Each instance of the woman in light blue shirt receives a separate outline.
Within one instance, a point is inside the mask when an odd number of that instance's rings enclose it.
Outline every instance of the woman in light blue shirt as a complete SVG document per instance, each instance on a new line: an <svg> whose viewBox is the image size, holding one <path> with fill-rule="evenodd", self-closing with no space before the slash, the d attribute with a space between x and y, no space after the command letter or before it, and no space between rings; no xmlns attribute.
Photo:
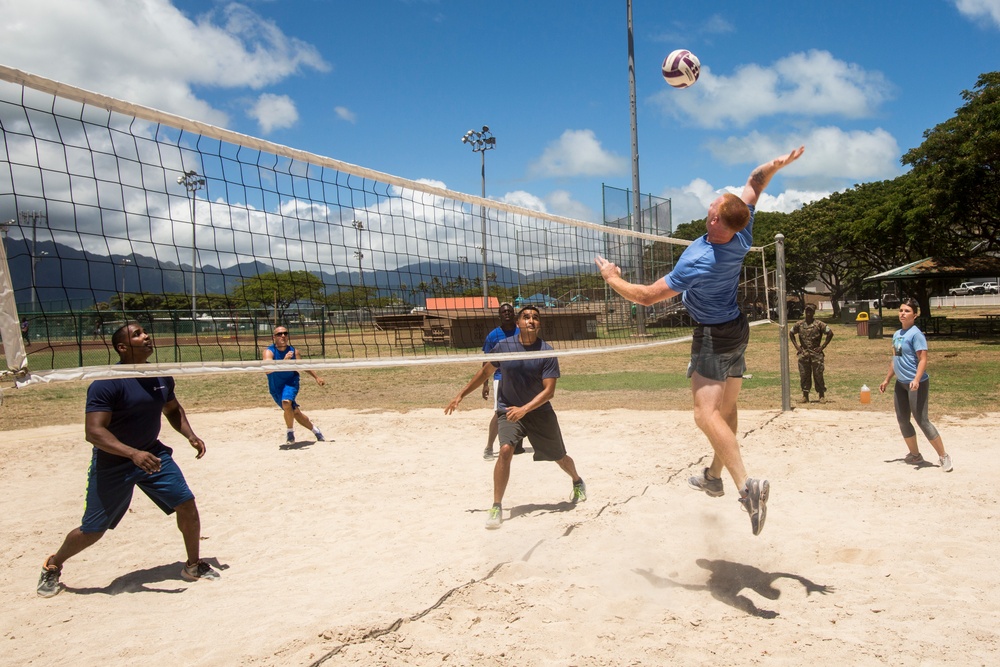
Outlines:
<svg viewBox="0 0 1000 667"><path fill-rule="evenodd" d="M915 324L920 305L912 297L902 300L899 310L899 318L902 328L893 334L893 355L886 378L878 388L883 394L894 375L897 381L894 386L894 406L898 424L909 452L904 459L908 464L922 464L924 460L918 449L915 429L910 420L912 416L938 454L940 467L945 472L950 472L953 468L950 455L946 452L940 435L928 418L929 377L926 371L928 347L925 336Z"/></svg>

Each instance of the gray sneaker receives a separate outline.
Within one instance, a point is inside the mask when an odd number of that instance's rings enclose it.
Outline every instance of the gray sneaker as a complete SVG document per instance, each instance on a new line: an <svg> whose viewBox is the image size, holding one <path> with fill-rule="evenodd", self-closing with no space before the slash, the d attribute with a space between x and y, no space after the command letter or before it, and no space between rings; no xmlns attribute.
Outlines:
<svg viewBox="0 0 1000 667"><path fill-rule="evenodd" d="M581 479L573 484L573 489L571 498L571 502L582 502L587 500L586 485L584 481Z"/></svg>
<svg viewBox="0 0 1000 667"><path fill-rule="evenodd" d="M200 560L195 563L190 565L185 564L181 573L182 578L188 581L215 581L220 579L220 575L205 561Z"/></svg>
<svg viewBox="0 0 1000 667"><path fill-rule="evenodd" d="M483 454L483 459L488 461L492 461L496 456L492 447L485 447Z"/></svg>
<svg viewBox="0 0 1000 667"><path fill-rule="evenodd" d="M494 506L489 509L486 525L486 529L497 529L501 527L502 523L502 508L499 506Z"/></svg>
<svg viewBox="0 0 1000 667"><path fill-rule="evenodd" d="M41 597L48 598L55 596L64 588L60 582L61 567L57 568L48 564L48 557L44 563L37 587L37 595Z"/></svg>
<svg viewBox="0 0 1000 667"><path fill-rule="evenodd" d="M763 529L766 517L766 503L768 499L769 491L769 482L766 480L760 480L750 478L746 479L747 493L740 498L739 501L750 516L753 535L759 535Z"/></svg>
<svg viewBox="0 0 1000 667"><path fill-rule="evenodd" d="M713 479L708 476L709 468L705 467L700 475L692 476L688 478L688 483L691 488L701 491L712 497L720 497L724 495L723 482L721 478Z"/></svg>

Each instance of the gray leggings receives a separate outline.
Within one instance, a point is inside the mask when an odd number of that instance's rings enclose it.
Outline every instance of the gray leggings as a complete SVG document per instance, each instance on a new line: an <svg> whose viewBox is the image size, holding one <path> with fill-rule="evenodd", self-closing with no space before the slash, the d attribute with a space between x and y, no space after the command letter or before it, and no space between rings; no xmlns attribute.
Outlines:
<svg viewBox="0 0 1000 667"><path fill-rule="evenodd" d="M911 391L908 383L897 380L894 389L894 404L896 416L902 436L906 438L915 437L916 431L910 420L912 415L920 428L929 441L939 437L939 433L928 417L928 404L929 380L920 381L919 388L915 391Z"/></svg>

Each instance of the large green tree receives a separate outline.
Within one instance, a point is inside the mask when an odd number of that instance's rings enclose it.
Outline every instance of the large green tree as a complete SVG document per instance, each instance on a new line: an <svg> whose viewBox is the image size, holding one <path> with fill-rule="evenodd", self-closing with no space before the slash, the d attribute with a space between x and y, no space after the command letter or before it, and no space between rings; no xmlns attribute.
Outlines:
<svg viewBox="0 0 1000 667"><path fill-rule="evenodd" d="M962 91L962 96L966 103L956 111L955 116L925 132L923 144L902 156L903 164L912 165L914 176L922 181L928 192L935 217L943 222L953 236L964 241L967 251L984 252L1000 249L1000 71L981 74L974 89Z"/></svg>
<svg viewBox="0 0 1000 667"><path fill-rule="evenodd" d="M283 321L287 311L292 304L301 301L322 302L324 295L324 286L322 280L306 271L262 273L242 280L232 293L232 297L239 302L246 303L250 309L274 307L278 321Z"/></svg>

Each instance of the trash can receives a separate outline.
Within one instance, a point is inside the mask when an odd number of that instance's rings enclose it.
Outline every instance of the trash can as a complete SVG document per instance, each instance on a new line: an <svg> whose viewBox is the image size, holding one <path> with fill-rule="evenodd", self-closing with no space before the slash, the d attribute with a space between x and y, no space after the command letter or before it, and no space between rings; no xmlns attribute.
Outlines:
<svg viewBox="0 0 1000 667"><path fill-rule="evenodd" d="M883 337L882 326L882 321L880 317L876 315L870 317L868 325L868 339L880 339Z"/></svg>
<svg viewBox="0 0 1000 667"><path fill-rule="evenodd" d="M869 336L869 314L866 312L859 312L856 317L857 329L857 336Z"/></svg>

